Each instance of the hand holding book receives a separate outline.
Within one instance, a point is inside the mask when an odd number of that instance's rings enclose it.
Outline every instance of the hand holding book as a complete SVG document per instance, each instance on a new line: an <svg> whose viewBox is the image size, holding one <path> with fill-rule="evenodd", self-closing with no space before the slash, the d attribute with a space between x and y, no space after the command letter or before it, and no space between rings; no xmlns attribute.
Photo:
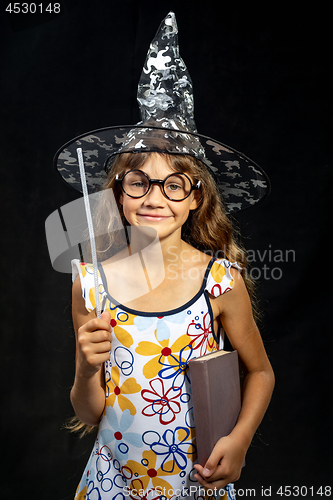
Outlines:
<svg viewBox="0 0 333 500"><path fill-rule="evenodd" d="M200 474L197 478L202 485L211 488L213 481L219 480L219 488L238 478L244 462L245 451L237 440L231 433L235 426L241 407L241 398L238 356L236 351L231 352L220 350L198 358L191 360L189 364L192 390L194 418L196 434L196 440L198 455L198 465L194 466Z"/></svg>
<svg viewBox="0 0 333 500"><path fill-rule="evenodd" d="M193 465L197 472L194 477L204 488L211 489L221 490L221 488L225 488L228 484L233 483L239 479L244 462L244 458L246 451L243 447L243 443L231 434L221 438L214 447L211 454L204 467L198 464Z"/></svg>

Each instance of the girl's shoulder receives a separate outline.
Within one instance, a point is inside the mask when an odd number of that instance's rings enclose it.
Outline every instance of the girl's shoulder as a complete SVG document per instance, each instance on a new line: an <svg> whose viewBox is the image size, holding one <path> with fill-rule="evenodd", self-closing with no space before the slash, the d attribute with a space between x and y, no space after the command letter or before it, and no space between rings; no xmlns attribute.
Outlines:
<svg viewBox="0 0 333 500"><path fill-rule="evenodd" d="M226 259L222 258L223 259L212 259L211 263L208 269L205 288L211 296L217 297L233 289L234 283L234 279L232 273L232 269L241 270L241 267L235 262L232 263Z"/></svg>
<svg viewBox="0 0 333 500"><path fill-rule="evenodd" d="M210 295L217 297L231 290L234 286L233 269L241 272L241 268L237 262L231 262L226 259L223 252L218 252L221 257L220 259L216 254L212 256L211 251L203 252L186 243L183 247L181 254L181 260L184 260L183 264L188 263L189 271L189 278L191 276L192 266L198 270L198 273L192 273L194 275L201 276L201 281L196 284L203 289L207 290Z"/></svg>
<svg viewBox="0 0 333 500"><path fill-rule="evenodd" d="M80 281L81 292L84 300L87 311L90 312L95 309L96 305L95 297L94 282L94 272L92 264L83 262L77 259L73 259L71 263L72 267L72 282ZM100 288L101 290L102 284L102 280L99 272L98 277Z"/></svg>

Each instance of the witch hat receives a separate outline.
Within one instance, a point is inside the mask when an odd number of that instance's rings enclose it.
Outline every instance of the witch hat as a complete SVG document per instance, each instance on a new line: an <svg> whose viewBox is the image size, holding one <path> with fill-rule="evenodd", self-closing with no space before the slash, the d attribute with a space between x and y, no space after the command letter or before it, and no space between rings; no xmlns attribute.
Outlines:
<svg viewBox="0 0 333 500"><path fill-rule="evenodd" d="M204 163L218 184L226 209L231 212L242 210L255 204L264 198L269 192L269 179L263 170L243 154L220 142L197 132L194 116L193 91L191 78L184 62L179 54L178 30L174 12L170 12L161 24L150 46L138 86L137 98L141 115L141 121L134 125L113 126L95 130L81 135L65 144L56 154L54 160L56 167L64 180L76 190L81 191L80 174L76 151L78 147L82 148L89 192L101 189L115 156L124 152L165 152L169 154L181 154L193 156Z"/></svg>

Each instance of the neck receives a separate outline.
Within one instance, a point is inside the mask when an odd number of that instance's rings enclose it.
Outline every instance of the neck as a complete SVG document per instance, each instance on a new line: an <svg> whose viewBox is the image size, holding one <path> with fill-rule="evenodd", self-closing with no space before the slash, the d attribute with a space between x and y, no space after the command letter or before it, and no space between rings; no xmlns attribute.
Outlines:
<svg viewBox="0 0 333 500"><path fill-rule="evenodd" d="M148 227L135 226L131 228L131 235L130 239L131 241L129 249L131 254L143 251L144 249L148 249L152 259L154 258L154 253L162 255L166 266L170 260L174 260L179 259L184 248L189 246L181 239L181 231L177 231L165 238L160 239L155 231Z"/></svg>
<svg viewBox="0 0 333 500"><path fill-rule="evenodd" d="M167 266L170 259L170 255L180 257L182 251L187 244L181 239L181 231L177 231L177 232L164 239L161 239L160 242L162 252L164 260Z"/></svg>

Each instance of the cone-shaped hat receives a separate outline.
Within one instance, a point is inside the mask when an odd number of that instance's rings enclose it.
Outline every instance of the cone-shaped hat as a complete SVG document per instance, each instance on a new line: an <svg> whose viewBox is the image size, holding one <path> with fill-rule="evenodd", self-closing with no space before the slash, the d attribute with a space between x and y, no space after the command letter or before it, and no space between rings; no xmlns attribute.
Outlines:
<svg viewBox="0 0 333 500"><path fill-rule="evenodd" d="M196 127L194 119L194 104L192 83L191 78L184 62L179 54L178 35L178 29L174 13L170 12L161 24L149 49L138 86L137 98L141 115L142 125L157 122L161 126L175 128L180 127L186 131L196 132Z"/></svg>
<svg viewBox="0 0 333 500"><path fill-rule="evenodd" d="M230 211L242 210L256 203L267 195L269 190L269 181L264 171L244 155L218 141L197 133L194 117L194 106L192 81L185 64L179 54L178 29L174 13L170 12L162 22L150 46L138 86L137 98L141 116L141 121L135 125L116 126L95 130L77 137L66 144L55 155L55 164L63 179L77 190L81 192L81 185L76 150L79 146L83 150L88 188L92 191L100 189L116 155L125 152L165 152L171 154L183 154L192 156L202 161L215 178L221 192L225 206Z"/></svg>

